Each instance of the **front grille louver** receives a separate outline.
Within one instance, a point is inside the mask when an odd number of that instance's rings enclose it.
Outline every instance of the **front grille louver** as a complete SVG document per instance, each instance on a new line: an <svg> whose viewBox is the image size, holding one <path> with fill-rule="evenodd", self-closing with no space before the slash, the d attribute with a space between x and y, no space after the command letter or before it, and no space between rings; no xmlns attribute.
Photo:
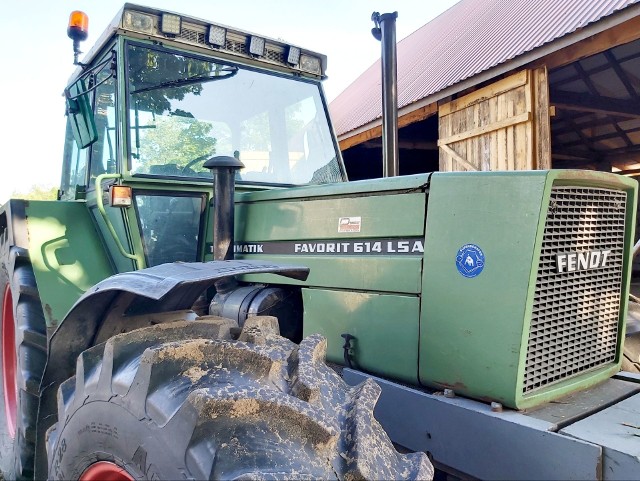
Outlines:
<svg viewBox="0 0 640 481"><path fill-rule="evenodd" d="M615 361L621 300L625 226L626 191L570 186L553 186L545 228L538 271L523 383L523 393L527 394L580 373ZM611 250L605 267L557 274L556 255L561 254L597 251Z"/></svg>

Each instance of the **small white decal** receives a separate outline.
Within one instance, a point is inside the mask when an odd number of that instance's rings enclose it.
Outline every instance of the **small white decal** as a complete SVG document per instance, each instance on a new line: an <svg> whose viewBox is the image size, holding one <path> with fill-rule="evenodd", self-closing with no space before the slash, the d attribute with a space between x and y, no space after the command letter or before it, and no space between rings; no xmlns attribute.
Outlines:
<svg viewBox="0 0 640 481"><path fill-rule="evenodd" d="M361 216L355 217L340 217L338 224L338 233L344 233L361 232Z"/></svg>

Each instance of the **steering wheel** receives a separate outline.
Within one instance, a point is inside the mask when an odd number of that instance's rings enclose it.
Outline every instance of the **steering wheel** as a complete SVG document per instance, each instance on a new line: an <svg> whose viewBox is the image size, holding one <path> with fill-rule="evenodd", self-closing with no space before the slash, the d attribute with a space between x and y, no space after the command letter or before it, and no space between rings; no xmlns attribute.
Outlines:
<svg viewBox="0 0 640 481"><path fill-rule="evenodd" d="M207 160L211 157L211 154L206 154L201 156L200 156L193 159L188 162L181 170L181 174L186 174L188 169L192 166L200 162Z"/></svg>

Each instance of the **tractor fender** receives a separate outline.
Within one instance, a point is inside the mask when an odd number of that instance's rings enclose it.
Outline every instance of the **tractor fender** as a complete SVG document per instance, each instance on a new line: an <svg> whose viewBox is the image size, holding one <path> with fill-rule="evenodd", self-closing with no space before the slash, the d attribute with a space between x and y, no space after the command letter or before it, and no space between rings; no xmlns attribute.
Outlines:
<svg viewBox="0 0 640 481"><path fill-rule="evenodd" d="M45 442L45 432L55 421L57 388L65 380L74 375L76 360L80 353L93 345L99 328L110 321L131 315L150 314L190 309L203 291L222 278L246 274L273 273L300 280L306 280L309 271L307 267L288 265L252 260L232 260L201 263L187 263L177 262L112 276L100 282L85 292L73 306L50 338L48 345L48 357L41 385L41 395L38 419L36 455L36 470L46 469Z"/></svg>

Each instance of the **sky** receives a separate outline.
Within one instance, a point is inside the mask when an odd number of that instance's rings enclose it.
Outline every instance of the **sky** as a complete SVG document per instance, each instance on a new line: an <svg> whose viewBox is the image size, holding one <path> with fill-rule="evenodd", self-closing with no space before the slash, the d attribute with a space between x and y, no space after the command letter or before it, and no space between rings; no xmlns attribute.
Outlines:
<svg viewBox="0 0 640 481"><path fill-rule="evenodd" d="M0 204L6 202L14 192L28 192L34 185L59 186L65 123L63 90L74 69L72 43L65 33L70 11L81 10L89 15L89 38L80 46L87 53L124 3L111 0L32 0L23 3L16 0L3 4L2 20L3 41L0 45L0 56L3 66L0 77L0 88L4 117L0 123L0 140L3 169L0 175ZM371 35L371 12L376 11L383 13L398 11L397 39L401 40L455 4L457 0L252 0L237 1L196 0L140 0L136 3L189 15L286 41L328 56L327 80L323 84L329 103L380 57L380 44Z"/></svg>

